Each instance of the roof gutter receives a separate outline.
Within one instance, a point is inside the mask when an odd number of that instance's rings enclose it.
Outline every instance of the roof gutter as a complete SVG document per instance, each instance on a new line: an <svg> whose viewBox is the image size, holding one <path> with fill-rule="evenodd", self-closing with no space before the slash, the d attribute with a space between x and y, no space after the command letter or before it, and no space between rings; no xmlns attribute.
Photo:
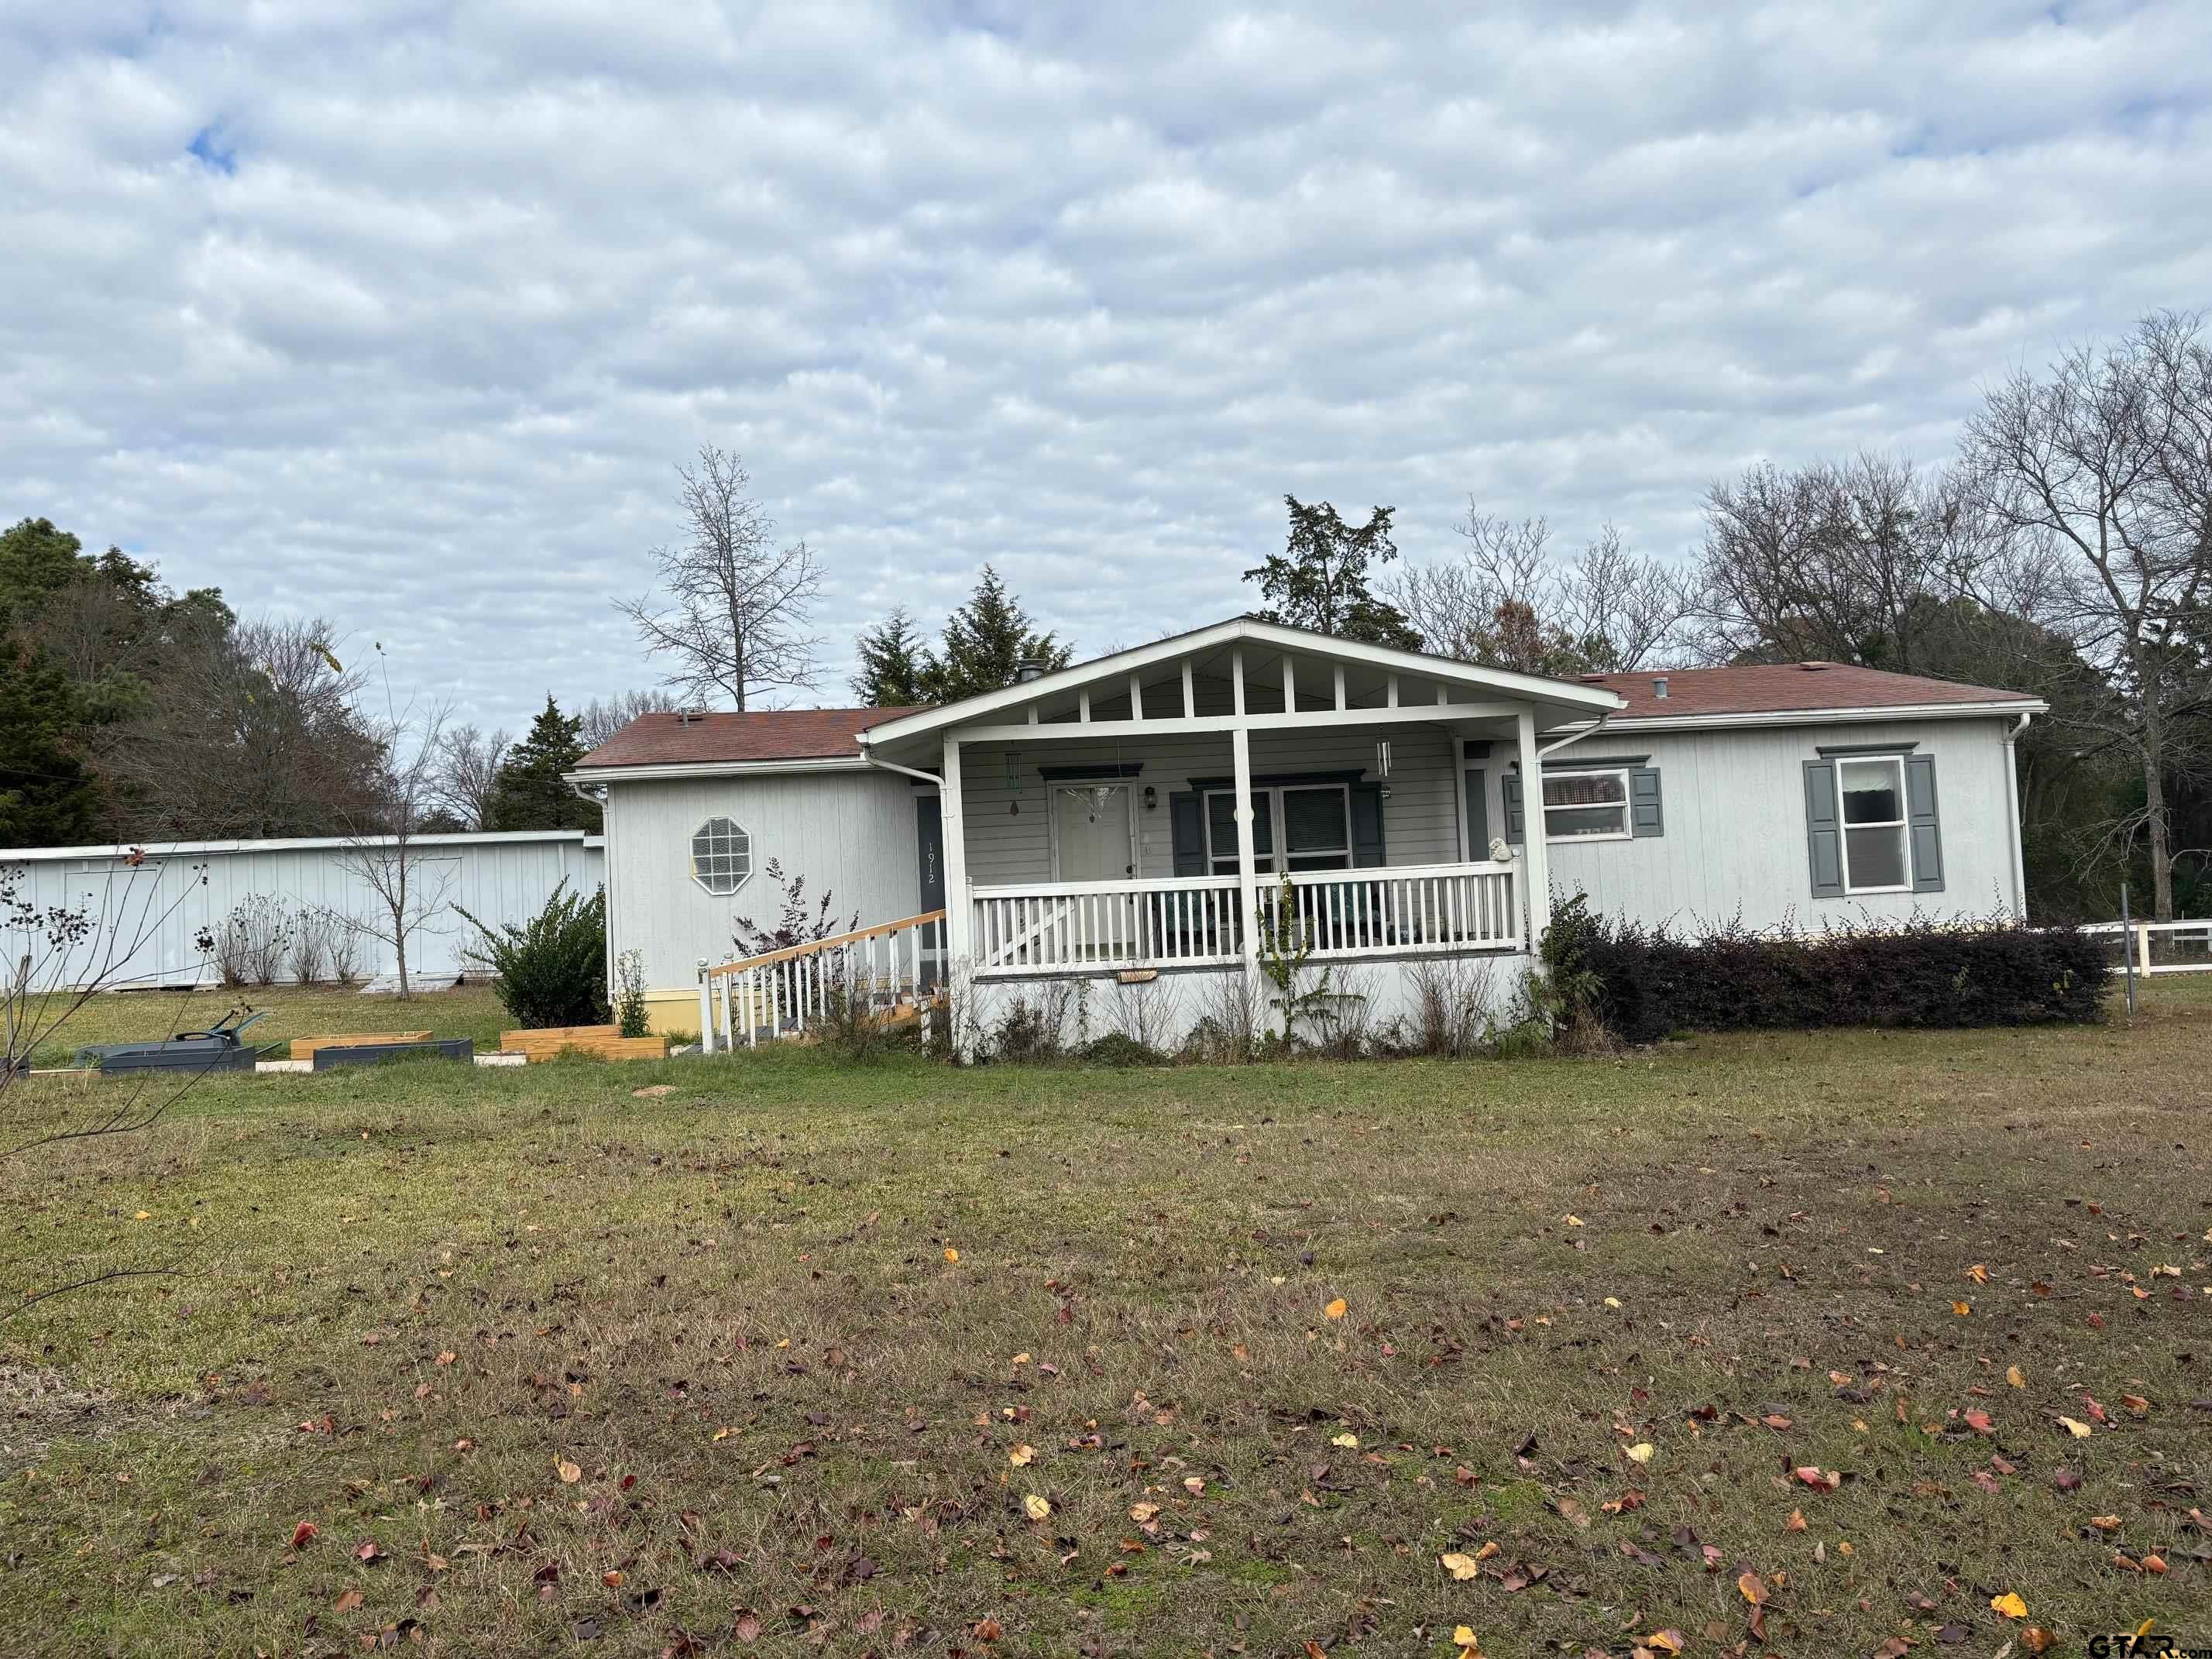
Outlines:
<svg viewBox="0 0 2212 1659"><path fill-rule="evenodd" d="M2048 712L2048 704L2034 698L1999 702L1954 703L1748 711L1700 715L1613 715L1615 731L1654 732L1824 725L1939 719L1997 719Z"/></svg>
<svg viewBox="0 0 2212 1659"><path fill-rule="evenodd" d="M860 751L863 759L868 766L904 775L912 780L941 789L944 780L936 775L883 759L876 756L864 732L860 738Z"/></svg>

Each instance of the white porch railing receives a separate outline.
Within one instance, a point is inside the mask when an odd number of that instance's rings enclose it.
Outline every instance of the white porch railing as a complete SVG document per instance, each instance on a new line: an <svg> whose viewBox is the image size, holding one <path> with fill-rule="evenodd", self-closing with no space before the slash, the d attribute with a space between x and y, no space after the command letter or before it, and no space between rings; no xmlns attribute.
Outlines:
<svg viewBox="0 0 2212 1659"><path fill-rule="evenodd" d="M704 1050L757 1045L763 1033L773 1038L804 1035L808 1024L833 1013L878 1018L918 1013L943 963L945 910L940 909L748 958L703 968L698 976L702 1042Z"/></svg>
<svg viewBox="0 0 2212 1659"><path fill-rule="evenodd" d="M1246 927L1235 877L1209 876L1097 883L1049 883L973 888L972 949L978 977L1017 977L1039 973L1222 965L1242 961ZM1485 863L1304 872L1289 877L1292 923L1317 958L1518 949L1522 939L1514 865ZM1261 879L1259 899L1271 926L1282 926L1283 878L1271 873Z"/></svg>

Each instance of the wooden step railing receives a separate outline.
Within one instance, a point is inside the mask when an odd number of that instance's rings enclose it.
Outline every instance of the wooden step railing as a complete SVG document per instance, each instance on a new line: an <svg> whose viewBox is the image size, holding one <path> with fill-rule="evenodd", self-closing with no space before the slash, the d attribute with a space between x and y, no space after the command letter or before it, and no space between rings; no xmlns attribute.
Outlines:
<svg viewBox="0 0 2212 1659"><path fill-rule="evenodd" d="M757 1046L764 1030L770 1039L804 1036L810 1023L855 1007L866 1017L882 1018L920 1006L943 978L945 955L945 909L939 909L701 969L699 981L702 1046L708 1052L738 1045Z"/></svg>

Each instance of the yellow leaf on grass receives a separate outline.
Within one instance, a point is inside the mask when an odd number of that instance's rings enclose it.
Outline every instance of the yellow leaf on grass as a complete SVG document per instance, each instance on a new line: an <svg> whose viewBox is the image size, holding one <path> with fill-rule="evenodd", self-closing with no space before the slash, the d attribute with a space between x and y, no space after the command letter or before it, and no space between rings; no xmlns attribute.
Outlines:
<svg viewBox="0 0 2212 1659"><path fill-rule="evenodd" d="M1049 1517L1052 1512L1052 1506L1048 1499L1039 1495L1032 1493L1026 1496L1024 1500L1024 1511L1032 1522L1042 1522Z"/></svg>
<svg viewBox="0 0 2212 1659"><path fill-rule="evenodd" d="M943 1251L944 1259L949 1263L957 1263L960 1259L959 1252L956 1248L947 1247Z"/></svg>
<svg viewBox="0 0 2212 1659"><path fill-rule="evenodd" d="M1679 1632L1669 1628L1654 1632L1645 1638L1644 1645L1650 1649L1673 1654L1680 1654L1683 1648L1683 1641Z"/></svg>
<svg viewBox="0 0 2212 1659"><path fill-rule="evenodd" d="M580 1468L572 1461L562 1460L556 1463L556 1473L560 1480L564 1484L574 1484L580 1480L582 1474Z"/></svg>
<svg viewBox="0 0 2212 1659"><path fill-rule="evenodd" d="M1330 1320L1342 1320L1349 1310L1346 1300L1340 1297L1330 1301L1323 1310L1325 1317Z"/></svg>
<svg viewBox="0 0 2212 1659"><path fill-rule="evenodd" d="M1767 1599L1765 1585L1757 1574L1746 1571L1739 1576L1735 1583L1741 1595L1753 1606L1763 1606Z"/></svg>
<svg viewBox="0 0 2212 1659"><path fill-rule="evenodd" d="M2008 1385L2015 1389L2024 1389L2027 1385L2025 1376L2018 1365L2014 1364L2008 1367L2006 1377Z"/></svg>
<svg viewBox="0 0 2212 1659"><path fill-rule="evenodd" d="M1971 1266L1966 1272L1966 1276L1974 1283L1984 1285L1988 1284L1990 1276L1984 1265L1977 1263Z"/></svg>
<svg viewBox="0 0 2212 1659"><path fill-rule="evenodd" d="M1346 1432L1333 1437L1330 1443L1340 1448L1351 1449L1357 1449L1360 1443L1359 1438L1356 1434Z"/></svg>
<svg viewBox="0 0 2212 1659"><path fill-rule="evenodd" d="M1452 1636L1453 1642L1462 1659L1480 1659L1478 1638L1469 1626L1461 1625L1455 1627Z"/></svg>
<svg viewBox="0 0 2212 1659"><path fill-rule="evenodd" d="M2024 1601L2016 1592L2008 1591L1990 1599L1990 1607L2001 1616L2010 1619L2025 1619L2028 1611Z"/></svg>
<svg viewBox="0 0 2212 1659"><path fill-rule="evenodd" d="M718 1443L731 1437L738 1432L737 1428L726 1425L716 1428L712 1437L713 1441Z"/></svg>
<svg viewBox="0 0 2212 1659"><path fill-rule="evenodd" d="M1034 1447L1024 1442L1016 1445L1009 1453L1009 1463L1015 1467L1025 1467L1032 1462L1036 1455Z"/></svg>
<svg viewBox="0 0 2212 1659"><path fill-rule="evenodd" d="M1627 1457L1641 1464L1649 1464L1656 1454L1656 1448L1650 1443L1638 1443L1626 1449Z"/></svg>
<svg viewBox="0 0 2212 1659"><path fill-rule="evenodd" d="M1472 1580L1480 1575L1480 1568L1474 1558L1461 1553L1449 1553L1439 1556L1440 1563L1455 1581Z"/></svg>
<svg viewBox="0 0 2212 1659"><path fill-rule="evenodd" d="M1141 1524L1152 1521L1160 1513L1160 1504L1150 1502L1141 1502L1132 1506L1129 1511L1131 1519Z"/></svg>
<svg viewBox="0 0 2212 1659"><path fill-rule="evenodd" d="M1971 1316L1972 1310L1971 1303L1964 1301L1954 1301L1952 1305L1955 1315L1963 1317Z"/></svg>
<svg viewBox="0 0 2212 1659"><path fill-rule="evenodd" d="M2070 1417L2060 1416L2057 1420L2073 1437L2079 1438L2088 1437L2092 1432L2091 1425Z"/></svg>

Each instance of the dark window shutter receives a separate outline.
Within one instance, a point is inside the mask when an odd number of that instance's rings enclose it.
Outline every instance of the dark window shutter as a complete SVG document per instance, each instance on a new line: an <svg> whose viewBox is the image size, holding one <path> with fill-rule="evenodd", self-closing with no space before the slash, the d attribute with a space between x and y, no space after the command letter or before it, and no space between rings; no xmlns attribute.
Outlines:
<svg viewBox="0 0 2212 1659"><path fill-rule="evenodd" d="M1175 875L1180 877L1207 874L1200 798L1197 792L1171 793L1169 799Z"/></svg>
<svg viewBox="0 0 2212 1659"><path fill-rule="evenodd" d="M1814 760L1803 763L1808 836L1812 892L1816 899L1843 896L1840 835L1838 811L1834 762L1827 760Z"/></svg>
<svg viewBox="0 0 2212 1659"><path fill-rule="evenodd" d="M1465 821L1467 825L1467 857L1473 861L1486 861L1491 837L1488 826L1486 793L1486 770L1479 768L1464 769L1463 787Z"/></svg>
<svg viewBox="0 0 2212 1659"><path fill-rule="evenodd" d="M1905 757L1908 820L1914 892L1942 891L1944 882L1934 762L1931 755L1914 754Z"/></svg>
<svg viewBox="0 0 2212 1659"><path fill-rule="evenodd" d="M1661 836L1663 831L1660 771L1656 768L1632 769L1628 775L1630 812L1632 836L1638 838Z"/></svg>
<svg viewBox="0 0 2212 1659"><path fill-rule="evenodd" d="M1525 842L1525 815L1523 805L1522 781L1518 774L1510 773L1501 778L1500 787L1505 820L1505 837L1509 843L1518 845Z"/></svg>
<svg viewBox="0 0 2212 1659"><path fill-rule="evenodd" d="M1379 867L1386 863L1382 787L1376 784L1356 784L1348 788L1353 867Z"/></svg>

